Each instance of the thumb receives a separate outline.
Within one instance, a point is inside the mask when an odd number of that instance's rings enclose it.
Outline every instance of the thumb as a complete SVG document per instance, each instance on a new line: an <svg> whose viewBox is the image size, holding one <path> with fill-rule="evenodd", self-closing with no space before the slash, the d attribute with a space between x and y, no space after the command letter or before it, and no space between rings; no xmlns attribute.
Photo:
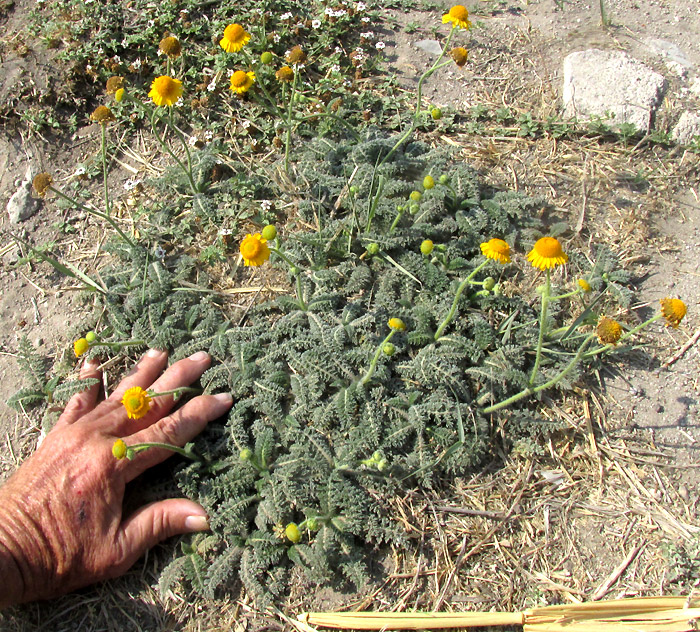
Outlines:
<svg viewBox="0 0 700 632"><path fill-rule="evenodd" d="M120 529L119 538L125 561L130 565L138 559L145 551L161 541L174 535L199 531L208 530L209 526L205 510L198 504L186 499L169 499L152 503L141 508L123 521Z"/></svg>

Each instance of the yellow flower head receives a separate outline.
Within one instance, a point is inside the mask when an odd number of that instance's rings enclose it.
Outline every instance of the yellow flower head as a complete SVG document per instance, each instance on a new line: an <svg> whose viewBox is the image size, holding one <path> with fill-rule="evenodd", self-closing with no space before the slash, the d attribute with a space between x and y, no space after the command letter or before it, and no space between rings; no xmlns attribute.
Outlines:
<svg viewBox="0 0 700 632"><path fill-rule="evenodd" d="M150 409L151 399L147 391L137 386L127 389L121 401L125 408L130 419L139 419L146 415Z"/></svg>
<svg viewBox="0 0 700 632"><path fill-rule="evenodd" d="M611 344L615 345L619 341L622 334L622 326L616 321L607 317L602 317L598 323L596 331L599 341L603 344Z"/></svg>
<svg viewBox="0 0 700 632"><path fill-rule="evenodd" d="M406 327L405 322L398 318L394 317L388 320L388 325L392 330L399 331L405 331Z"/></svg>
<svg viewBox="0 0 700 632"><path fill-rule="evenodd" d="M462 67L466 64L468 57L468 52L466 48L460 47L454 47L450 52L450 54L453 59L458 67Z"/></svg>
<svg viewBox="0 0 700 632"><path fill-rule="evenodd" d="M173 106L183 94L182 82L178 79L174 79L166 75L155 78L151 85L151 89L148 95L157 106Z"/></svg>
<svg viewBox="0 0 700 632"><path fill-rule="evenodd" d="M289 66L282 66L275 74L277 80L281 82L288 82L292 81L294 77L294 73L293 69Z"/></svg>
<svg viewBox="0 0 700 632"><path fill-rule="evenodd" d="M535 244L532 250L528 253L527 258L534 267L544 270L565 264L568 260L568 256L563 252L561 244L556 238L550 237L541 237Z"/></svg>
<svg viewBox="0 0 700 632"><path fill-rule="evenodd" d="M74 343L74 351L77 358L84 354L88 350L90 345L86 338L78 338Z"/></svg>
<svg viewBox="0 0 700 632"><path fill-rule="evenodd" d="M285 535L291 542L295 544L301 541L302 537L301 531L296 523L288 523L285 528Z"/></svg>
<svg viewBox="0 0 700 632"><path fill-rule="evenodd" d="M270 251L265 239L264 240L259 232L254 234L248 234L242 241L240 245L240 253L244 260L245 266L259 266L269 259L270 255Z"/></svg>
<svg viewBox="0 0 700 632"><path fill-rule="evenodd" d="M168 36L161 40L159 46L159 50L163 52L166 55L171 58L176 58L181 55L182 50L180 42L176 37L172 36Z"/></svg>
<svg viewBox="0 0 700 632"><path fill-rule="evenodd" d="M106 125L107 123L112 122L116 120L115 116L109 108L105 106L98 106L90 116L90 119L102 125Z"/></svg>
<svg viewBox="0 0 700 632"><path fill-rule="evenodd" d="M53 184L53 178L49 173L43 172L36 175L33 179L33 187L36 192L39 196L43 198L49 188Z"/></svg>
<svg viewBox="0 0 700 632"><path fill-rule="evenodd" d="M687 308L685 304L682 300L674 298L665 298L660 300L661 306L661 311L663 316L671 327L677 328L687 312Z"/></svg>
<svg viewBox="0 0 700 632"><path fill-rule="evenodd" d="M125 90L124 88L120 88L115 92L114 97L116 102L121 102L123 99L125 95Z"/></svg>
<svg viewBox="0 0 700 632"><path fill-rule="evenodd" d="M434 248L434 241L427 239L422 242L420 246L420 250L423 255L427 256L431 254Z"/></svg>
<svg viewBox="0 0 700 632"><path fill-rule="evenodd" d="M459 28L468 29L471 27L471 23L468 18L468 10L462 5L456 5L451 8L447 14L443 15L442 20L444 24L452 22L453 28Z"/></svg>
<svg viewBox="0 0 700 632"><path fill-rule="evenodd" d="M241 25L237 24L230 24L225 29L223 38L220 41L220 46L227 52L238 52L250 41L251 37L249 33L245 31Z"/></svg>
<svg viewBox="0 0 700 632"><path fill-rule="evenodd" d="M503 264L509 263L511 261L510 256L510 248L507 242L501 239L495 238L480 244L482 254L489 259L493 259Z"/></svg>
<svg viewBox="0 0 700 632"><path fill-rule="evenodd" d="M584 293L588 293L591 291L591 287L589 283L584 279L578 279L577 283L579 287Z"/></svg>
<svg viewBox="0 0 700 632"><path fill-rule="evenodd" d="M297 64L304 64L307 59L307 55L298 44L292 48L289 50L285 56L287 63L292 65Z"/></svg>
<svg viewBox="0 0 700 632"><path fill-rule="evenodd" d="M127 447L125 443L122 439L117 439L114 443L112 447L112 454L116 459L120 460L125 458L127 453Z"/></svg>
<svg viewBox="0 0 700 632"><path fill-rule="evenodd" d="M118 76L112 76L107 80L106 85L106 93L109 95L114 94L120 89L124 89L125 81L124 77Z"/></svg>
<svg viewBox="0 0 700 632"><path fill-rule="evenodd" d="M255 73L251 71L247 72L239 70L233 73L230 80L230 90L237 94L242 94L248 91L255 81Z"/></svg>

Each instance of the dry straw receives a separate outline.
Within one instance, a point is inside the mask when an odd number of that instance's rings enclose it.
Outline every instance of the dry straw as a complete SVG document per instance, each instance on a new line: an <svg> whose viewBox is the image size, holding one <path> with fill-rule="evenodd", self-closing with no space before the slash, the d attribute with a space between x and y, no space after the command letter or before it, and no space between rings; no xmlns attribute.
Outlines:
<svg viewBox="0 0 700 632"><path fill-rule="evenodd" d="M699 629L695 621L700 618L700 600L692 600L681 597L644 597L600 602L560 605L529 609L523 612L451 613L346 612L342 613L303 613L298 619L306 624L324 627L361 630L411 630L522 625L525 632L682 632Z"/></svg>

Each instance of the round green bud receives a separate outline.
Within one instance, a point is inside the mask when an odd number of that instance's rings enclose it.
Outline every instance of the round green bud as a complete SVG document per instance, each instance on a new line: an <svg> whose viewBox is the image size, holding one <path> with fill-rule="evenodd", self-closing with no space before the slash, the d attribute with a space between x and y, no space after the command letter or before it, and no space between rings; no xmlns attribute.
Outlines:
<svg viewBox="0 0 700 632"><path fill-rule="evenodd" d="M240 460L245 461L250 461L253 457L253 452L250 448L245 448L240 450L239 455Z"/></svg>
<svg viewBox="0 0 700 632"><path fill-rule="evenodd" d="M372 456L372 460L376 462L378 462L382 457L382 455L380 451L375 451Z"/></svg>
<svg viewBox="0 0 700 632"><path fill-rule="evenodd" d="M496 280L492 277L488 277L484 280L483 285L484 289L489 291L493 290L496 284Z"/></svg>
<svg viewBox="0 0 700 632"><path fill-rule="evenodd" d="M435 186L435 182L433 177L429 175L428 175L424 177L423 182L423 186L425 190L431 189Z"/></svg>
<svg viewBox="0 0 700 632"><path fill-rule="evenodd" d="M88 342L89 343L93 343L96 339L97 337L95 332L94 331L90 331L86 333L85 338Z"/></svg>
<svg viewBox="0 0 700 632"><path fill-rule="evenodd" d="M285 528L285 534L288 539L295 544L301 541L302 535L300 529L296 523L289 523Z"/></svg>
<svg viewBox="0 0 700 632"><path fill-rule="evenodd" d="M442 112L440 108L433 108L431 111L431 115L434 120L440 120L442 117Z"/></svg>
<svg viewBox="0 0 700 632"><path fill-rule="evenodd" d="M386 342L382 347L383 352L388 356L392 356L395 352L395 345L390 342Z"/></svg>
<svg viewBox="0 0 700 632"><path fill-rule="evenodd" d="M496 283L498 284L495 284L492 290L495 296L501 296L502 292L500 284Z"/></svg>
<svg viewBox="0 0 700 632"><path fill-rule="evenodd" d="M260 59L262 63L267 65L271 64L273 60L273 56L271 52L267 51L266 51L261 54Z"/></svg>
<svg viewBox="0 0 700 632"><path fill-rule="evenodd" d="M314 531L318 529L318 522L316 517L310 517L306 519L306 526L310 531Z"/></svg>
<svg viewBox="0 0 700 632"><path fill-rule="evenodd" d="M380 459L378 463L377 464L377 469L381 472L386 471L388 468L388 462L384 459Z"/></svg>
<svg viewBox="0 0 700 632"><path fill-rule="evenodd" d="M415 202L419 202L420 201L422 197L422 193L416 190L414 190L410 195L410 199Z"/></svg>
<svg viewBox="0 0 700 632"><path fill-rule="evenodd" d="M263 228L261 234L262 238L268 241L274 240L277 236L277 228L273 225L268 225Z"/></svg>
<svg viewBox="0 0 700 632"><path fill-rule="evenodd" d="M434 244L431 240L427 239L422 242L420 246L420 250L423 255L427 256L431 254L434 248Z"/></svg>
<svg viewBox="0 0 700 632"><path fill-rule="evenodd" d="M370 243L367 247L367 251L370 255L374 256L374 255L378 254L380 247L379 249L379 244L375 243Z"/></svg>
<svg viewBox="0 0 700 632"><path fill-rule="evenodd" d="M401 213L403 213L406 209L407 208L403 205L397 205L396 210Z"/></svg>
<svg viewBox="0 0 700 632"><path fill-rule="evenodd" d="M358 192L359 190L357 186L353 185L349 187L349 191L354 197Z"/></svg>
<svg viewBox="0 0 700 632"><path fill-rule="evenodd" d="M439 177L439 182L444 185L446 185L449 181L449 177L445 174L444 174Z"/></svg>
<svg viewBox="0 0 700 632"><path fill-rule="evenodd" d="M419 212L420 208L418 204L414 203L412 203L409 207L409 212L411 215L415 215Z"/></svg>

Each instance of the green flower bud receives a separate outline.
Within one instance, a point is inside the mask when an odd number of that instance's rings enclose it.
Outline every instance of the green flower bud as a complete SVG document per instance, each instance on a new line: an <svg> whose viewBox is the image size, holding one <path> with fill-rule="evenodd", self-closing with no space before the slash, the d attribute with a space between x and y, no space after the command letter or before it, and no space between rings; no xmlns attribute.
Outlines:
<svg viewBox="0 0 700 632"><path fill-rule="evenodd" d="M409 212L411 215L415 215L419 212L420 208L419 204L413 203L409 206Z"/></svg>
<svg viewBox="0 0 700 632"><path fill-rule="evenodd" d="M267 51L266 51L261 54L260 59L262 63L267 65L271 64L273 60L273 56L271 52Z"/></svg>
<svg viewBox="0 0 700 632"><path fill-rule="evenodd" d="M263 228L261 235L262 238L268 241L274 240L277 236L277 228L273 225L268 225Z"/></svg>
<svg viewBox="0 0 700 632"><path fill-rule="evenodd" d="M379 253L379 244L375 243L370 243L367 247L367 252L371 255L373 256Z"/></svg>
<svg viewBox="0 0 700 632"><path fill-rule="evenodd" d="M403 213L406 209L407 208L403 205L397 205L396 210L401 213Z"/></svg>
<svg viewBox="0 0 700 632"><path fill-rule="evenodd" d="M314 531L318 529L318 522L316 517L310 517L306 519L306 526L310 531Z"/></svg>
<svg viewBox="0 0 700 632"><path fill-rule="evenodd" d="M295 544L301 541L302 535L300 529L296 523L289 523L285 528L285 535L291 542Z"/></svg>
<svg viewBox="0 0 700 632"><path fill-rule="evenodd" d="M381 472L386 471L388 468L388 462L384 459L380 459L378 463L377 464L377 469Z"/></svg>
<svg viewBox="0 0 700 632"><path fill-rule="evenodd" d="M422 242L420 246L420 250L423 255L427 256L431 254L434 248L434 244L431 240L427 239Z"/></svg>
<svg viewBox="0 0 700 632"><path fill-rule="evenodd" d="M449 181L449 177L446 175L444 174L439 177L439 182L444 185L446 185Z"/></svg>
<svg viewBox="0 0 700 632"><path fill-rule="evenodd" d="M428 175L424 177L423 182L423 186L425 190L431 189L435 186L435 182L433 177L429 175Z"/></svg>
<svg viewBox="0 0 700 632"><path fill-rule="evenodd" d="M359 190L357 186L353 185L349 187L349 191L354 197L358 192Z"/></svg>
<svg viewBox="0 0 700 632"><path fill-rule="evenodd" d="M431 115L434 120L440 120L442 117L442 112L440 108L433 108L431 112Z"/></svg>
<svg viewBox="0 0 700 632"><path fill-rule="evenodd" d="M85 338L88 342L89 343L93 343L96 339L97 337L95 332L94 331L90 331L86 333Z"/></svg>
<svg viewBox="0 0 700 632"><path fill-rule="evenodd" d="M383 352L388 356L392 356L395 352L395 345L390 342L386 342L382 347Z"/></svg>
<svg viewBox="0 0 700 632"><path fill-rule="evenodd" d="M422 198L422 193L416 190L414 190L410 195L410 199L415 202L419 202Z"/></svg>
<svg viewBox="0 0 700 632"><path fill-rule="evenodd" d="M382 457L382 455L380 451L375 451L372 456L372 460L376 462L378 462Z"/></svg>
<svg viewBox="0 0 700 632"><path fill-rule="evenodd" d="M490 291L494 288L496 284L496 280L492 277L488 277L484 280L483 285L484 289Z"/></svg>
<svg viewBox="0 0 700 632"><path fill-rule="evenodd" d="M502 294L502 290L500 284L496 283L498 284L495 284L492 290L494 295L497 296L501 296Z"/></svg>
<svg viewBox="0 0 700 632"><path fill-rule="evenodd" d="M240 460L244 461L248 461L252 460L253 456L253 452L250 448L245 448L240 450L239 455Z"/></svg>

